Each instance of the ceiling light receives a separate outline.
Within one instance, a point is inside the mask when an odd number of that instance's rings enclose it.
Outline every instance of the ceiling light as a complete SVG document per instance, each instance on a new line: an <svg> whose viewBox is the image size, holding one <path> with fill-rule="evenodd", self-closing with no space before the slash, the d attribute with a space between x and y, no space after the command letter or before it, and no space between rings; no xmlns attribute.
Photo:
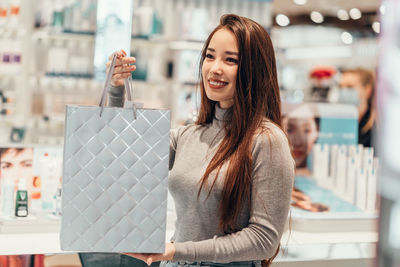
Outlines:
<svg viewBox="0 0 400 267"><path fill-rule="evenodd" d="M316 23L322 23L324 21L324 17L323 16L320 12L314 11L312 11L310 15L312 21Z"/></svg>
<svg viewBox="0 0 400 267"><path fill-rule="evenodd" d="M276 23L280 26L284 27L288 25L289 25L290 21L288 17L286 15L282 14L278 14L275 18Z"/></svg>
<svg viewBox="0 0 400 267"><path fill-rule="evenodd" d="M341 34L341 38L343 42L343 43L347 44L351 44L353 42L353 38L351 34L348 32L344 32Z"/></svg>
<svg viewBox="0 0 400 267"><path fill-rule="evenodd" d="M380 22L375 21L374 23L373 21L372 28L374 31L374 32L379 33L380 33Z"/></svg>
<svg viewBox="0 0 400 267"><path fill-rule="evenodd" d="M357 8L352 8L349 13L350 13L350 17L355 20L360 19L362 16L361 11Z"/></svg>
<svg viewBox="0 0 400 267"><path fill-rule="evenodd" d="M307 0L293 0L295 4L299 5L303 5L307 3Z"/></svg>
<svg viewBox="0 0 400 267"><path fill-rule="evenodd" d="M339 9L337 13L337 17L341 20L347 20L349 19L349 15L347 11L343 9Z"/></svg>
<svg viewBox="0 0 400 267"><path fill-rule="evenodd" d="M379 8L380 13L383 15L385 14L386 8L384 5L381 5Z"/></svg>

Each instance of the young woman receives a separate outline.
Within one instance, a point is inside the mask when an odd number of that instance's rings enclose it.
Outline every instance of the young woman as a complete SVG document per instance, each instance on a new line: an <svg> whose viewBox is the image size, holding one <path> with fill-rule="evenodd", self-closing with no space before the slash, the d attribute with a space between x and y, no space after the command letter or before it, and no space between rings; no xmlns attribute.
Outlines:
<svg viewBox="0 0 400 267"><path fill-rule="evenodd" d="M260 266L262 260L275 257L288 214L294 175L294 162L291 155L287 139L281 128L280 98L273 47L269 36L262 26L249 19L235 15L223 15L219 24L206 41L201 55L200 74L201 104L197 123L181 127L171 132L169 190L174 198L177 213L176 230L172 241L166 245L165 254L126 254L140 259L149 264L160 260L162 266L202 265L209 266ZM128 77L134 69L135 58L127 57L120 51L112 81L113 87L110 93L110 105L122 105L124 92L123 79Z"/></svg>

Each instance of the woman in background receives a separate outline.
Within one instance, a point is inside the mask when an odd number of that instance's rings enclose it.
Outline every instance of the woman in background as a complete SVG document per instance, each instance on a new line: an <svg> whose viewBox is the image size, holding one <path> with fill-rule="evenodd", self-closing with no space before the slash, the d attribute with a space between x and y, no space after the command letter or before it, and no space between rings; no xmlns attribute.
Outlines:
<svg viewBox="0 0 400 267"><path fill-rule="evenodd" d="M355 68L353 69L346 69L342 71L340 82L340 87L349 89L356 90L358 94L358 101L357 105L358 111L359 116L358 117L359 126L358 127L358 143L363 145L369 147L373 146L373 139L372 135L373 129L375 125L375 120L376 114L374 101L375 81L374 74L370 71L366 69L362 68Z"/></svg>

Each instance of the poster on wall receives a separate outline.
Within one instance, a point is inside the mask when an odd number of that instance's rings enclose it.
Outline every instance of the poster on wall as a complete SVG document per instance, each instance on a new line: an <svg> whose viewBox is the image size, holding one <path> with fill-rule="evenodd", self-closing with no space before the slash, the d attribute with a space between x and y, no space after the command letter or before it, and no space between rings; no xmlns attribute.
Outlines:
<svg viewBox="0 0 400 267"><path fill-rule="evenodd" d="M346 145L357 144L358 132L358 116L357 109L353 105L318 103L282 103L282 118L284 131L286 132L290 143L291 143L293 156L296 163L296 169L312 168L312 163L311 154L314 144L331 144Z"/></svg>

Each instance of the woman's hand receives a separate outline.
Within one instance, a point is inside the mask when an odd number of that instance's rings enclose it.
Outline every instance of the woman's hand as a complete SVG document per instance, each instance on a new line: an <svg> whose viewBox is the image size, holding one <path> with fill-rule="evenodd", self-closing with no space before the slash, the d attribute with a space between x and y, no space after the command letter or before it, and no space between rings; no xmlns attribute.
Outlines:
<svg viewBox="0 0 400 267"><path fill-rule="evenodd" d="M173 259L175 252L175 247L173 243L167 243L165 249L165 253L163 254L151 254L131 253L123 253L126 255L139 259L143 261L148 265L150 266L153 262L171 260Z"/></svg>
<svg viewBox="0 0 400 267"><path fill-rule="evenodd" d="M127 55L125 51L121 50L117 52L117 57L115 66L111 81L111 85L114 86L123 86L124 84L124 79L128 78L131 74L131 72L132 72L136 70L136 66L131 64L136 63L136 59L133 57L129 57L125 56ZM108 72L111 64L112 56L110 56L108 61L106 65L107 71Z"/></svg>

